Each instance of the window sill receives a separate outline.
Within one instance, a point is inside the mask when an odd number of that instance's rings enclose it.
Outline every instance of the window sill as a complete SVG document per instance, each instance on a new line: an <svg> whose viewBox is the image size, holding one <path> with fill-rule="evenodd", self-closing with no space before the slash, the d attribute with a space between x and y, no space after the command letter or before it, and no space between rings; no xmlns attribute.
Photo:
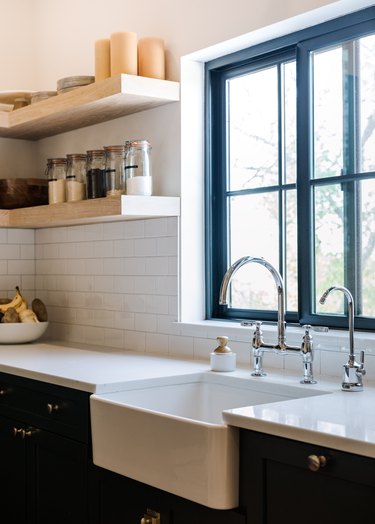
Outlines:
<svg viewBox="0 0 375 524"><path fill-rule="evenodd" d="M176 322L182 336L216 339L217 336L228 336L229 339L234 341L251 343L254 328L251 326L241 326L240 322L236 322L220 320L201 320L203 321L185 322ZM348 352L349 342L348 330L337 330L331 329L325 333L311 331L315 348L323 351ZM368 355L375 355L375 333L362 331L355 331L354 337L355 349L358 351L364 349ZM287 343L295 345L300 345L304 332L303 328L298 326L287 325L286 333L287 337ZM277 325L263 324L262 330L265 341L270 343L276 341L277 333Z"/></svg>

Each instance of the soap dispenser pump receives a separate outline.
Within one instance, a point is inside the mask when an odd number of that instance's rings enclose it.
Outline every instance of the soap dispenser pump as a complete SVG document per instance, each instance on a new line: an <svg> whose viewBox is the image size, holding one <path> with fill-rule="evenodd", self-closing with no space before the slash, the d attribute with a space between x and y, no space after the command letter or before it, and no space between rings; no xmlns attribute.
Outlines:
<svg viewBox="0 0 375 524"><path fill-rule="evenodd" d="M236 356L227 345L228 341L228 337L224 336L218 336L217 341L219 342L219 346L210 354L210 358L211 370L214 371L227 372L234 371L236 367Z"/></svg>

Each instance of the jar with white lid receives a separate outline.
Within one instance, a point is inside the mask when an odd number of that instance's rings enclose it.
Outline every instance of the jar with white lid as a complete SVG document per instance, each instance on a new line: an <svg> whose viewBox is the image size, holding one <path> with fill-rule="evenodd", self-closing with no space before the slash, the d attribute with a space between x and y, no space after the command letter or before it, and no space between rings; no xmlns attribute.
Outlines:
<svg viewBox="0 0 375 524"><path fill-rule="evenodd" d="M67 162L65 158L52 158L47 160L48 193L48 200L50 204L62 203L66 201L66 170Z"/></svg>
<svg viewBox="0 0 375 524"><path fill-rule="evenodd" d="M151 149L150 143L146 140L133 140L126 143L127 149L125 159L126 189L126 193L129 195L152 195L152 186L151 163L150 153Z"/></svg>
<svg viewBox="0 0 375 524"><path fill-rule="evenodd" d="M79 201L86 198L86 154L68 154L67 157L66 191L66 200L69 202Z"/></svg>

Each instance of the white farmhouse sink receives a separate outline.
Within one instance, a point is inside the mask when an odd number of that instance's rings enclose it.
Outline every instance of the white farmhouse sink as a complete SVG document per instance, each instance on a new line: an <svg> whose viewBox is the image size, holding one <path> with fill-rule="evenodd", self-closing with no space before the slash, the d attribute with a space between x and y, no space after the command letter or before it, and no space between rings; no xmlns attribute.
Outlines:
<svg viewBox="0 0 375 524"><path fill-rule="evenodd" d="M238 506L238 485L239 433L237 428L226 426L222 419L222 410L317 395L326 393L309 387L270 383L263 379L241 378L208 372L198 374L147 380L138 385L134 383L125 391L91 396L91 415L93 450L93 459L95 464L123 475L207 506L219 509L229 509Z"/></svg>

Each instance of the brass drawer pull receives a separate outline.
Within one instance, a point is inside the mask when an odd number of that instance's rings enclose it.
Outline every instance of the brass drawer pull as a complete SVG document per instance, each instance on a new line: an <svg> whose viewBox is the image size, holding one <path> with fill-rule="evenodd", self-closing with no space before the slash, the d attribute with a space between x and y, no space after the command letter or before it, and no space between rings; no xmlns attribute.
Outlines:
<svg viewBox="0 0 375 524"><path fill-rule="evenodd" d="M309 455L307 459L307 466L310 471L315 472L319 471L320 469L325 467L327 464L328 458L322 455Z"/></svg>
<svg viewBox="0 0 375 524"><path fill-rule="evenodd" d="M6 390L2 388L0 388L0 396L4 396L6 394Z"/></svg>
<svg viewBox="0 0 375 524"><path fill-rule="evenodd" d="M48 403L47 404L47 410L50 415L57 412L60 408L58 404Z"/></svg>
<svg viewBox="0 0 375 524"><path fill-rule="evenodd" d="M23 440L25 437L25 433L26 433L24 428L21 428L13 427L13 433L14 437L17 437L19 434Z"/></svg>

